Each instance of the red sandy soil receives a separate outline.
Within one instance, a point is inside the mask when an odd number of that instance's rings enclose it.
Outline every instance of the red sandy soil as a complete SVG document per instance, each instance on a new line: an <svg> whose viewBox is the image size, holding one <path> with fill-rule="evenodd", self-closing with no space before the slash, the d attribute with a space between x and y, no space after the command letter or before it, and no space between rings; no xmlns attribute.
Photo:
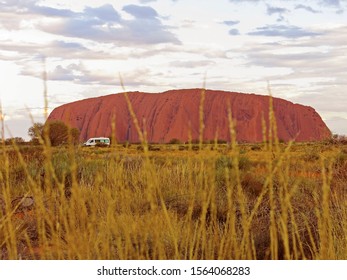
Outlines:
<svg viewBox="0 0 347 280"><path fill-rule="evenodd" d="M191 133L191 139L199 139L199 108L202 89L183 89L181 90L172 90L161 93L130 92L128 95L141 128L146 130L148 142L161 143L168 142L174 138L187 142ZM230 134L228 118L229 107L236 122L237 140L247 142L259 142L263 140L262 118L264 118L268 128L269 120L269 96L212 90L206 90L203 111L205 128L203 135L203 140L210 140L215 139L217 133L217 139L230 140ZM106 136L112 136L112 120L115 119L116 129L116 137L119 142L140 142L134 123L129 112L124 93L120 93L100 97L87 99L63 105L54 109L48 120L61 120L80 130L80 140L84 141L91 137ZM326 139L330 136L330 131L317 112L311 107L293 103L279 98L273 98L273 104L278 130L278 139L286 141L294 139L298 141L314 141Z"/></svg>

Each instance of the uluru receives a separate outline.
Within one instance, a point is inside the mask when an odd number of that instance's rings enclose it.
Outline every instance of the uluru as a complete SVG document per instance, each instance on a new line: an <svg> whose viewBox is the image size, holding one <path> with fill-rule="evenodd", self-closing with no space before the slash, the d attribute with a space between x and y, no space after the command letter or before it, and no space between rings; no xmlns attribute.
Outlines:
<svg viewBox="0 0 347 280"><path fill-rule="evenodd" d="M128 96L138 120L142 130L146 132L147 141L151 143L166 143L173 139L177 139L183 142L193 139L199 139L199 109L202 89L183 89L181 90L171 90L160 93L128 92ZM236 122L237 140L241 142L261 142L263 139L262 118L268 125L269 105L270 96L234 92L211 90L205 90L203 106L203 121L205 126L203 136L204 140L218 139L230 141L230 134L228 116L229 109L231 110L233 118ZM140 142L139 136L137 132L128 107L124 92L100 97L86 99L66 104L56 108L51 113L48 120L60 120L80 130L80 140L84 141L90 137L112 136L112 122L115 122L115 133L118 142ZM293 140L298 141L319 141L330 137L331 132L316 111L311 107L293 103L279 98L273 98L273 109L277 121L278 139L285 141Z"/></svg>

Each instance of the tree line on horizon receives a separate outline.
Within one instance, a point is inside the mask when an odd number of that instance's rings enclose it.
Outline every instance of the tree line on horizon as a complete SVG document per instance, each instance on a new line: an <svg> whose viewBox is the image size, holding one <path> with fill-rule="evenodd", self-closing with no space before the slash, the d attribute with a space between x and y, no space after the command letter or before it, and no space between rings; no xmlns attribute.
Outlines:
<svg viewBox="0 0 347 280"><path fill-rule="evenodd" d="M34 123L28 130L28 136L30 137L30 141L26 141L21 137L13 137L2 139L5 145L9 145L13 144L20 145L31 144L36 145L40 144L40 138L42 141L46 141L49 139L51 146L57 146L72 143L75 145L79 144L79 140L80 132L78 128L70 127L62 121L58 120L49 121L44 124L39 122ZM327 141L331 144L347 144L347 135L332 134L331 138ZM184 144L183 142L176 138L172 138L167 144ZM228 142L222 139L218 139L217 142L219 144L224 144ZM213 143L216 141L213 140L209 141L204 141L203 144L209 143ZM192 140L192 144L198 143L198 140ZM44 136L47 132L48 137ZM113 139L112 135L110 138Z"/></svg>
<svg viewBox="0 0 347 280"><path fill-rule="evenodd" d="M28 144L39 145L42 141L45 142L49 140L51 146L57 146L72 143L75 145L79 143L79 139L80 131L76 128L72 128L67 125L62 121L49 121L44 124L39 122L34 123L28 130L28 136L30 137L30 141L26 141L21 137L13 137L4 139L4 144L9 145L13 144L20 145ZM44 135L47 134L47 136Z"/></svg>

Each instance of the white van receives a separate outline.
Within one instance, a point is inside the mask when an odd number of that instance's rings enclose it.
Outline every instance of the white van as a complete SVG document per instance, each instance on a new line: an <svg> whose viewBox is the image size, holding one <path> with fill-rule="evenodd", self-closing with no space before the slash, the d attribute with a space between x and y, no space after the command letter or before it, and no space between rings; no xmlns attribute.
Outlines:
<svg viewBox="0 0 347 280"><path fill-rule="evenodd" d="M106 137L97 137L95 138L91 138L82 145L87 146L92 146L101 145L105 145L109 146L110 144L110 139Z"/></svg>

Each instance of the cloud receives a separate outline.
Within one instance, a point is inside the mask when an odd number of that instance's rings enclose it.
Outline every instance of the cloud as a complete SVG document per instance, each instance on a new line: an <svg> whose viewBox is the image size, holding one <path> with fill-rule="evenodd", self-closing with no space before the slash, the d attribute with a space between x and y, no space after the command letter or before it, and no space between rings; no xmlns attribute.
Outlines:
<svg viewBox="0 0 347 280"><path fill-rule="evenodd" d="M285 20L284 14L289 12L289 10L285 8L270 6L271 5L267 5L267 14L271 16L271 15L276 14L278 15L277 21L280 22Z"/></svg>
<svg viewBox="0 0 347 280"><path fill-rule="evenodd" d="M76 14L72 11L67 9L58 9L45 6L33 5L28 4L27 6L26 6L29 12L37 14L44 15L50 17L70 17L75 15Z"/></svg>
<svg viewBox="0 0 347 280"><path fill-rule="evenodd" d="M320 33L313 32L304 30L300 27L289 25L267 25L265 26L256 28L256 31L250 32L249 31L248 35L261 36L284 37L289 38L296 38L319 35Z"/></svg>
<svg viewBox="0 0 347 280"><path fill-rule="evenodd" d="M183 61L179 60L181 61L174 61L170 63L170 66L177 67L188 68L192 68L203 67L213 65L215 64L215 62L210 60L200 60L192 61L194 60L188 61Z"/></svg>
<svg viewBox="0 0 347 280"><path fill-rule="evenodd" d="M304 5L300 4L298 5L295 6L296 11L297 9L301 9L315 14L317 13L321 13L321 11L316 10L309 6Z"/></svg>
<svg viewBox="0 0 347 280"><path fill-rule="evenodd" d="M266 67L279 67L300 69L307 69L303 68L308 60L310 63L310 67L317 61L321 62L328 58L329 58L329 54L325 54L319 51L315 52L310 52L290 53L290 49L287 49L289 53L285 54L278 54L274 51L269 53L270 48L266 51L262 51L248 52L247 57L251 60L250 64L263 66Z"/></svg>
<svg viewBox="0 0 347 280"><path fill-rule="evenodd" d="M144 4L152 2L156 2L158 0L139 0L140 3Z"/></svg>
<svg viewBox="0 0 347 280"><path fill-rule="evenodd" d="M227 58L227 51L217 46L212 47L210 46L191 46L171 45L167 45L162 47L151 47L151 49L144 50L143 52L133 54L137 57L147 57L155 55L165 55L166 58L168 54L184 55L189 55L190 57L195 56L202 56L208 59L223 59Z"/></svg>
<svg viewBox="0 0 347 280"><path fill-rule="evenodd" d="M224 24L228 26L238 25L237 24L241 22L239 21L234 21L231 20L227 21L223 21Z"/></svg>
<svg viewBox="0 0 347 280"><path fill-rule="evenodd" d="M347 46L341 43L347 39L347 35L343 36L347 27L341 28L335 29L313 38L302 38L300 42L292 41L284 41L280 43L265 44L259 45L251 45L247 48L243 48L243 52L247 54L248 64L250 67L255 65L268 68L283 68L291 71L285 75L287 79L298 79L317 78L321 80L320 83L315 82L315 86L324 87L330 85L345 87L346 83L344 76L347 71L347 66L345 63L347 50ZM340 34L341 38L335 43L334 38ZM273 79L284 78L279 75L274 75Z"/></svg>
<svg viewBox="0 0 347 280"><path fill-rule="evenodd" d="M107 4L97 7L87 7L81 12L75 12L71 10L53 8L45 6L41 6L35 1L11 0L6 3L0 2L0 15L4 10L9 16L4 23L1 18L3 25L7 25L16 29L20 29L20 23L23 18L38 15L44 16L39 21L34 17L36 20L32 22L33 26L45 32L62 36L69 37L80 38L99 42L110 43L127 44L131 43L138 44L154 44L167 43L180 44L180 42L174 34L170 31L170 27L164 25L160 19L157 11L150 7L134 5L127 5L123 7L123 10L135 18L129 20L122 18L112 5ZM47 17L51 18L48 22L43 20ZM19 18L18 14L22 15Z"/></svg>
<svg viewBox="0 0 347 280"><path fill-rule="evenodd" d="M285 8L270 6L271 5L267 5L267 14L270 15L277 14L281 14L289 12L289 10Z"/></svg>
<svg viewBox="0 0 347 280"><path fill-rule="evenodd" d="M167 27L163 25L159 19L156 11L149 7L131 5L127 5L122 9L135 17L134 19L128 20L121 19L118 13L113 9L107 10L102 7L98 8L86 8L83 14L48 26L42 24L41 27L44 31L65 36L81 38L97 41L113 43L117 42L126 44L130 43L141 44L149 44L170 43L179 44L180 42L173 33L170 32Z"/></svg>
<svg viewBox="0 0 347 280"><path fill-rule="evenodd" d="M345 104L347 104L347 97L343 94L333 94L334 98L332 98L332 94L327 91L328 92L322 93L324 92L321 93L301 94L294 98L292 100L301 104L309 104L318 110L322 112L333 112L336 114L345 114L346 112L345 108Z"/></svg>
<svg viewBox="0 0 347 280"><path fill-rule="evenodd" d="M344 13L344 9L346 6L346 1L336 0L323 0L319 2L320 5L328 7L336 8L336 14L342 14ZM343 8L342 3L343 5L344 3L345 7Z"/></svg>
<svg viewBox="0 0 347 280"><path fill-rule="evenodd" d="M127 5L123 7L123 10L129 14L130 14L136 18L145 19L152 19L158 17L158 14L153 8L145 6L131 5Z"/></svg>
<svg viewBox="0 0 347 280"><path fill-rule="evenodd" d="M106 45L104 50L96 49L92 49L81 43L74 41L56 40L39 45L34 43L20 42L11 40L1 41L0 39L0 57L4 60L9 60L15 62L23 67L27 67L26 62L28 59L37 60L36 57L41 56L52 58L67 59L83 59L88 58L89 60L104 59L126 59L129 57L129 53L116 52L113 48L107 50ZM6 54L1 55L1 51L6 52Z"/></svg>
<svg viewBox="0 0 347 280"><path fill-rule="evenodd" d="M70 52L70 54L73 53L81 51L85 51L88 50L85 46L80 43L74 42L68 42L60 40L56 40L51 43L50 46L54 48L58 48L61 50L66 50Z"/></svg>
<svg viewBox="0 0 347 280"><path fill-rule="evenodd" d="M46 6L37 5L39 1L35 0L6 0L8 1L4 1L0 2L0 10L4 12L12 12L18 14L33 14L38 15L36 14L44 15L50 17L69 17L74 16L75 13L73 11L66 9L58 9Z"/></svg>
<svg viewBox="0 0 347 280"><path fill-rule="evenodd" d="M267 14L269 15L278 14L278 17L277 21L281 21L285 20L284 15L284 13L288 13L292 10L288 8L289 9L278 7L274 7L270 6L271 3L275 1L263 0L229 0L230 3L238 4L242 4L246 3L253 4L263 3L267 5ZM310 2L317 4L321 6L329 7L333 8L337 8L336 12L337 14L341 14L345 12L346 5L345 1L337 0L322 0L318 1L306 1L307 3ZM288 4L286 3L292 4L291 2L298 4L299 8L300 9L304 9L308 11L309 12L316 13L320 12L307 5L302 5L300 2L302 1L295 0L291 1L287 0L283 0L279 1L276 1L278 3Z"/></svg>
<svg viewBox="0 0 347 280"><path fill-rule="evenodd" d="M230 31L229 29L229 33L228 31L229 35L235 36L238 35L240 35L240 33L238 29L231 29Z"/></svg>
<svg viewBox="0 0 347 280"><path fill-rule="evenodd" d="M78 71L79 70L79 66L75 64L72 64L65 68L60 65L56 66L54 70L53 71L48 73L49 80L58 81L73 81L77 79L75 78L81 77L82 73L83 72L79 72L79 74L74 73L74 70Z"/></svg>
<svg viewBox="0 0 347 280"><path fill-rule="evenodd" d="M118 12L114 9L112 5L108 4L106 4L97 8L87 7L84 9L84 13L80 15L83 19L83 17L90 18L96 18L101 21L103 22L114 23L119 23L121 19L121 18Z"/></svg>
<svg viewBox="0 0 347 280"><path fill-rule="evenodd" d="M333 112L341 114L346 113L347 95L344 93L347 86L347 82L345 77L347 72L347 65L345 62L347 58L347 45L344 43L347 39L347 26L331 27L329 30L325 25L320 28L313 31L321 35L310 37L301 37L300 40L292 40L292 38L273 38L273 42L269 43L260 43L259 40L250 41L241 48L237 47L231 49L230 52L233 56L242 58L242 65L246 67L253 68L255 73L242 87L248 86L256 91L260 83L264 84L264 80L268 79L272 82L274 94L298 103L312 106L318 111L326 116L329 112Z"/></svg>
<svg viewBox="0 0 347 280"><path fill-rule="evenodd" d="M100 79L99 81L97 77L105 77L99 73L94 73L90 70L82 63L72 63L66 66L58 65L51 71L48 71L47 76L48 80L53 81L73 81L78 84L102 83ZM40 77L36 70L32 68L24 68L20 74L22 75L35 76ZM103 82L106 79L102 78ZM112 81L111 77L109 77Z"/></svg>
<svg viewBox="0 0 347 280"><path fill-rule="evenodd" d="M320 4L327 6L329 6L340 7L341 5L341 4L340 0L322 0L321 2L320 0Z"/></svg>
<svg viewBox="0 0 347 280"><path fill-rule="evenodd" d="M119 78L114 72L110 73L105 71L101 71L87 66L81 62L79 63L73 63L66 65L57 65L52 71L48 71L47 76L49 81L69 82L73 81L74 84L92 86L115 86L119 85ZM157 78L161 76L161 74L153 71L145 67L138 67L129 71L123 71L120 68L119 71L125 84L132 87L149 86L154 86L158 84L150 77L154 76ZM20 74L24 75L35 76L39 78L41 73L37 73L36 69L32 68L33 69L24 69ZM59 99L53 103L59 103ZM114 70L117 74L117 69Z"/></svg>
<svg viewBox="0 0 347 280"><path fill-rule="evenodd" d="M342 0L320 0L319 4L322 5L326 6L341 7ZM263 0L229 0L229 2L234 3L252 3L267 2L273 2L275 1ZM295 1L283 0L280 2L293 2ZM297 1L295 2L299 2L301 1ZM279 2L278 0L277 2Z"/></svg>
<svg viewBox="0 0 347 280"><path fill-rule="evenodd" d="M193 28L195 25L196 21L194 20L188 19L184 19L186 20L183 20L181 25L179 26L182 28Z"/></svg>
<svg viewBox="0 0 347 280"><path fill-rule="evenodd" d="M226 21L221 22L225 25L229 26L233 26L238 24L241 22L239 21L228 20ZM229 35L235 36L236 35L240 35L240 33L238 29L234 28L232 29L231 29L228 31Z"/></svg>
<svg viewBox="0 0 347 280"><path fill-rule="evenodd" d="M255 3L262 1L260 0L229 0L229 2L236 3L248 2Z"/></svg>
<svg viewBox="0 0 347 280"><path fill-rule="evenodd" d="M23 56L21 56L15 53L11 52L9 52L1 48L1 43L0 45L0 61L8 61L12 62L16 60L16 59L23 58Z"/></svg>
<svg viewBox="0 0 347 280"><path fill-rule="evenodd" d="M102 74L98 73L92 73L92 71L87 68L83 63L72 63L66 66L58 65L52 71L48 71L47 76L48 79L52 81L73 81L76 83L88 84L91 83L97 83L101 82L97 80L97 77ZM27 75L34 75L34 73L30 73L28 68L27 73L23 72L20 74Z"/></svg>

